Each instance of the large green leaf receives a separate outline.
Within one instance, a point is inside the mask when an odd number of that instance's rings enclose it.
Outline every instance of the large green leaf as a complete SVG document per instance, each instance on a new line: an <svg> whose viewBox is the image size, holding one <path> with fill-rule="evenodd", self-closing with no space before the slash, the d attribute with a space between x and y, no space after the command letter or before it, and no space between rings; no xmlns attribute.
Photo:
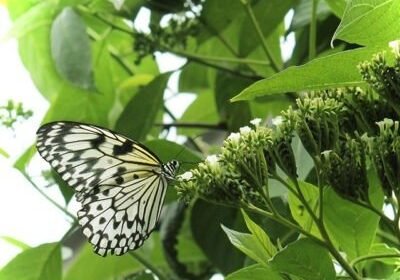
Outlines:
<svg viewBox="0 0 400 280"><path fill-rule="evenodd" d="M34 248L26 249L9 262L0 272L0 279L3 280L15 279L22 280L61 280L61 258L60 245L57 243L51 243L47 244L44 244Z"/></svg>
<svg viewBox="0 0 400 280"><path fill-rule="evenodd" d="M239 213L236 209L223 207L208 203L201 200L197 200L192 209L191 218L191 226L194 239L208 259L208 260L224 274L230 273L242 267L244 262L245 256L232 246L220 226L221 222L231 228L239 226L242 219L237 217Z"/></svg>
<svg viewBox="0 0 400 280"><path fill-rule="evenodd" d="M90 41L86 32L86 28L85 24L79 15L75 12L73 8L67 7L62 10L55 19L52 24L51 33L51 48L52 56L54 59L56 67L61 76L75 85L84 88L88 88L92 86L92 70Z"/></svg>
<svg viewBox="0 0 400 280"><path fill-rule="evenodd" d="M388 51L389 46L377 48L361 48L342 52L320 58L315 59L306 64L299 66L290 67L270 77L254 83L245 89L232 99L231 101L250 100L256 97L287 92L294 92L306 90L313 90L330 88L335 87L358 86L365 84L356 66L362 61L371 59L372 54L382 51ZM389 52L387 58L390 58Z"/></svg>
<svg viewBox="0 0 400 280"><path fill-rule="evenodd" d="M400 30L400 21L398 20L400 17L400 1L394 0L383 0L379 1L373 0L353 0L348 2L341 22L332 39L332 40L339 39L343 40L347 42L367 46L381 45L399 38Z"/></svg>
<svg viewBox="0 0 400 280"><path fill-rule="evenodd" d="M288 197L288 201L292 216L296 221L302 228L316 236L320 236L319 231L316 225L300 200L291 192L289 192ZM319 205L318 204L319 192L318 187L315 186L306 182L299 182L299 185L304 197L308 204L315 214L318 213L318 209Z"/></svg>
<svg viewBox="0 0 400 280"><path fill-rule="evenodd" d="M143 140L151 129L157 116L163 105L163 96L170 74L169 72L158 76L147 85L139 90L133 97L124 109L116 124L116 130L135 140Z"/></svg>
<svg viewBox="0 0 400 280"><path fill-rule="evenodd" d="M189 92L198 93L197 91L206 89L210 87L210 80L213 75L211 70L199 64L193 63L188 63L182 70L179 79L179 92Z"/></svg>
<svg viewBox="0 0 400 280"><path fill-rule="evenodd" d="M254 12L254 15L259 25L264 36L267 37L277 28L282 21L285 15L297 0L271 0L269 1L258 1L252 8ZM252 20L248 15L244 20L240 31L239 38L243 38L239 43L239 51L240 55L245 57L258 46L260 45L260 40L257 33L254 28Z"/></svg>
<svg viewBox="0 0 400 280"><path fill-rule="evenodd" d="M291 274L306 280L332 280L336 278L335 270L331 259L327 250L308 239L304 238L290 244L282 250L270 261L270 265L276 270L285 273Z"/></svg>
<svg viewBox="0 0 400 280"><path fill-rule="evenodd" d="M251 233L255 241L264 249L264 253L263 256L272 257L276 254L277 250L274 245L271 241L269 237L265 232L258 224L251 220L249 216L242 210L242 213L247 227Z"/></svg>
<svg viewBox="0 0 400 280"><path fill-rule="evenodd" d="M343 16L346 6L346 0L325 0L325 1L331 9L336 16L340 18Z"/></svg>
<svg viewBox="0 0 400 280"><path fill-rule="evenodd" d="M94 253L90 245L86 244L79 253L65 274L64 280L87 279L92 279L103 280L114 279L133 272L139 271L143 269L140 264L128 254L121 256L109 256L105 258L99 256Z"/></svg>
<svg viewBox="0 0 400 280"><path fill-rule="evenodd" d="M190 105L186 110L182 116L179 121L183 123L195 123L208 124L213 125L218 124L219 120L218 114L216 108L214 95L211 90L207 90L198 95L196 99ZM190 128L185 128L183 127L178 129L178 134L189 135L196 135L203 130L202 129Z"/></svg>
<svg viewBox="0 0 400 280"><path fill-rule="evenodd" d="M273 280L280 280L284 278L280 277L279 273L277 272L269 266L262 265L258 264L254 265L252 265L241 269L233 273L228 275L225 279L228 280L241 280L245 279L260 280L266 280L264 279Z"/></svg>
<svg viewBox="0 0 400 280"><path fill-rule="evenodd" d="M379 221L379 216L372 212L340 197L330 188L324 193L324 222L330 236L335 242L347 255L350 260L360 256L366 255L370 251L370 247L375 237ZM375 207L382 208L383 196L381 192L376 191L375 193L370 194L370 199L375 203Z"/></svg>
<svg viewBox="0 0 400 280"><path fill-rule="evenodd" d="M268 263L268 255L264 252L263 248L259 245L251 234L239 232L228 228L222 225L222 229L224 230L228 237L230 241L235 247L254 260L259 263L265 265Z"/></svg>

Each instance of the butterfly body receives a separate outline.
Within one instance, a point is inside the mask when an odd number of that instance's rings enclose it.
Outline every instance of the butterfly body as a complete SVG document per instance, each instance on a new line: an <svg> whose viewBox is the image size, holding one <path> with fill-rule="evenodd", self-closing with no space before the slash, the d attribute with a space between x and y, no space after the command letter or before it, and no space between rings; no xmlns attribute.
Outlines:
<svg viewBox="0 0 400 280"><path fill-rule="evenodd" d="M120 255L140 247L154 229L159 219L169 179L174 179L179 164L176 160L163 164L158 157L143 145L124 136L115 133L107 129L92 125L70 122L55 122L41 126L37 133L37 148L41 156L48 161L65 182L75 190L77 201L81 203L81 208L78 212L78 219L84 234L93 246L96 253L103 256L110 254Z"/></svg>

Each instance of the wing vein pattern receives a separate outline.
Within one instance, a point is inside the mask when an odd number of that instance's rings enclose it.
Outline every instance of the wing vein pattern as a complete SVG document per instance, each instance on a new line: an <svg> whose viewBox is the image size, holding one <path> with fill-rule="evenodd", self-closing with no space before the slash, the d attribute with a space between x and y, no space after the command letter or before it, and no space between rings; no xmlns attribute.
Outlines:
<svg viewBox="0 0 400 280"><path fill-rule="evenodd" d="M103 256L110 254L120 255L140 247L157 225L161 212L167 186L167 179L174 175L165 176L166 169L156 155L139 143L109 130L92 125L72 122L55 122L41 126L37 133L37 149L41 156L48 162L67 184L75 190L77 201L81 203L81 209L77 212L79 222L85 235L93 246L96 253ZM176 166L172 166L174 172Z"/></svg>

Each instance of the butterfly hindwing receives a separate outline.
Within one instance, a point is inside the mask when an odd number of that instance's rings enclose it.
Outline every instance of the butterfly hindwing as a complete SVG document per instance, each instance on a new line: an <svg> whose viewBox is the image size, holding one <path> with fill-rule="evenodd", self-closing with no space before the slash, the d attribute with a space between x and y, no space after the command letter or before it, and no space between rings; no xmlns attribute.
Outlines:
<svg viewBox="0 0 400 280"><path fill-rule="evenodd" d="M160 160L151 152L141 144L106 129L91 125L69 122L55 122L43 126L38 130L37 147L39 152L61 176L63 180L75 190L77 199L83 205L77 215L84 234L94 246L96 252L101 255L114 254L119 255L124 253L128 250L138 248L149 235L156 225L159 217L167 186L167 181L163 173L164 168Z"/></svg>

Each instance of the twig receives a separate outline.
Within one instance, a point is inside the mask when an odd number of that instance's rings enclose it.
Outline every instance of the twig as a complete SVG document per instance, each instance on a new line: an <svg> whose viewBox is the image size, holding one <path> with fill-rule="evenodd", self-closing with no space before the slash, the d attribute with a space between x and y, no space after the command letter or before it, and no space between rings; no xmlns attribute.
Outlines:
<svg viewBox="0 0 400 280"><path fill-rule="evenodd" d="M172 127L176 127L189 128L196 129L200 128L209 129L222 130L226 130L227 128L226 124L222 123L218 124L195 123L156 123L153 125L163 127L164 129L168 129Z"/></svg>
<svg viewBox="0 0 400 280"><path fill-rule="evenodd" d="M248 15L249 16L258 36L259 40L264 51L267 57L271 63L271 66L275 72L279 72L280 68L274 58L272 54L272 52L269 48L264 39L264 36L257 20L251 7L250 1L246 0L242 0L242 2Z"/></svg>

